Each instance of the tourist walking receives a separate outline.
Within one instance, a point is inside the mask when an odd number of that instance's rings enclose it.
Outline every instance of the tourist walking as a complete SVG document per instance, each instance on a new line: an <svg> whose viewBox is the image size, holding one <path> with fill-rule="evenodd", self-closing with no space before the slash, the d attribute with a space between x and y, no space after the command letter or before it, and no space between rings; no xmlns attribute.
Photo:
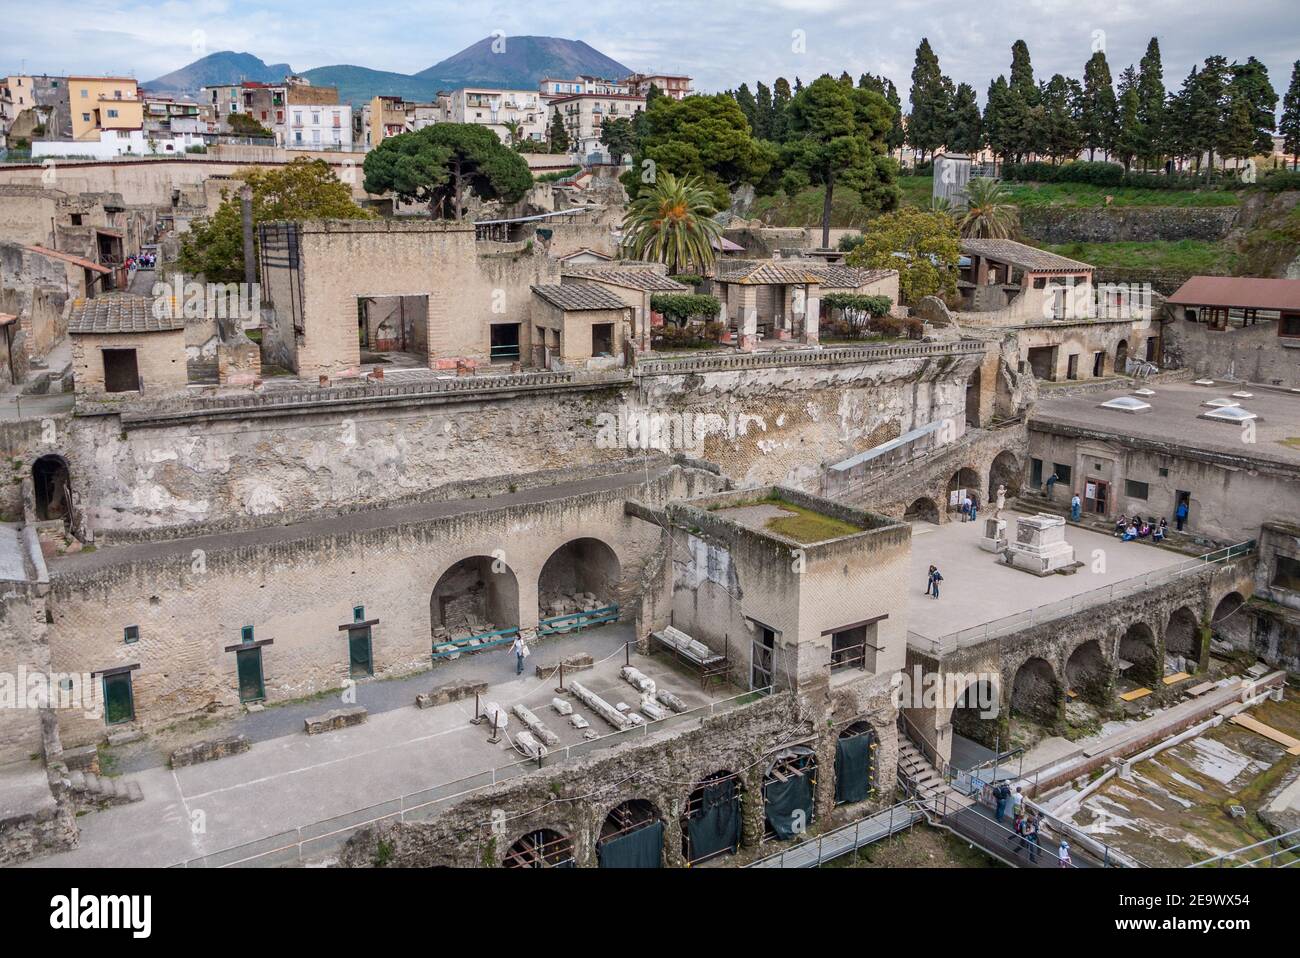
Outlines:
<svg viewBox="0 0 1300 958"><path fill-rule="evenodd" d="M1063 838L1060 844L1058 854L1058 866L1064 868L1072 866L1068 841Z"/></svg>
<svg viewBox="0 0 1300 958"><path fill-rule="evenodd" d="M524 660L530 653L528 647L524 642L522 636L517 636L510 649L515 653L517 666L516 673L518 675L522 674L524 667Z"/></svg>
<svg viewBox="0 0 1300 958"><path fill-rule="evenodd" d="M969 499L969 519L973 522L977 520L978 506L978 498L973 495Z"/></svg>
<svg viewBox="0 0 1300 958"><path fill-rule="evenodd" d="M1179 501L1175 511L1176 527L1179 532L1183 531L1185 523L1187 519L1189 511L1187 500L1185 498Z"/></svg>
<svg viewBox="0 0 1300 958"><path fill-rule="evenodd" d="M1012 798L1012 803L1013 811L1016 816L1023 816L1025 812L1025 798L1022 788L1018 785Z"/></svg>
<svg viewBox="0 0 1300 958"><path fill-rule="evenodd" d="M1076 492L1071 499L1071 519L1075 522L1079 522L1081 518L1081 508L1082 504L1079 496Z"/></svg>
<svg viewBox="0 0 1300 958"><path fill-rule="evenodd" d="M1029 853L1029 860L1032 864L1037 862L1039 847L1039 833L1041 818L1039 814L1035 811L1031 811L1028 821L1027 828L1027 837Z"/></svg>

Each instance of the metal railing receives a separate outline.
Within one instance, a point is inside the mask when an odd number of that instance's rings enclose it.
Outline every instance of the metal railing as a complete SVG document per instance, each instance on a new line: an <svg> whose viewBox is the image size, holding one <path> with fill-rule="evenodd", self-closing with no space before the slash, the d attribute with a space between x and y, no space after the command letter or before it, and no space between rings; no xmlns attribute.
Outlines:
<svg viewBox="0 0 1300 958"><path fill-rule="evenodd" d="M911 827L924 816L912 798L879 811L869 814L849 824L832 830L749 864L748 868L807 868L816 867Z"/></svg>
<svg viewBox="0 0 1300 958"><path fill-rule="evenodd" d="M386 822L415 822L431 820L453 803L495 786L539 769L565 763L626 742L733 711L762 699L773 691L772 687L742 693L698 707L572 745L555 747L541 760L528 759L488 769L422 790L326 819L307 824L176 864L171 867L200 868L250 866L267 867L300 863L340 849L361 828Z"/></svg>
<svg viewBox="0 0 1300 958"><path fill-rule="evenodd" d="M1300 827L1261 841L1204 860L1186 867L1193 868L1216 867L1292 867L1300 862Z"/></svg>
<svg viewBox="0 0 1300 958"><path fill-rule="evenodd" d="M1140 593L1183 577L1203 571L1213 565L1224 564L1252 553L1257 546L1254 539L1220 549L1175 565L1155 570L1060 600L1007 616L976 626L934 638L908 630L908 644L930 654L940 655L1051 621L1076 615L1086 610Z"/></svg>

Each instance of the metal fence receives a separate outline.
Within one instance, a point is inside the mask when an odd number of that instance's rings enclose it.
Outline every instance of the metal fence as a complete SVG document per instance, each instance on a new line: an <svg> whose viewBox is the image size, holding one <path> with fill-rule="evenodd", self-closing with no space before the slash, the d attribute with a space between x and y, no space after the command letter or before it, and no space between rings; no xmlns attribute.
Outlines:
<svg viewBox="0 0 1300 958"><path fill-rule="evenodd" d="M739 694L654 721L572 745L553 748L541 761L529 759L495 767L334 817L304 825L179 863L172 867L201 868L249 866L264 867L297 864L341 849L355 832L364 827L385 822L409 822L430 821L453 803L483 790L543 768L581 758L598 751L735 710L771 694L771 687Z"/></svg>
<svg viewBox="0 0 1300 958"><path fill-rule="evenodd" d="M1256 541L1251 539L1178 564L1119 581L1103 587L1007 616L976 626L934 638L909 630L908 641L910 645L934 655L942 655L960 648L979 644L994 638L1063 618L1140 593L1218 564L1223 564L1250 554L1256 549Z"/></svg>
<svg viewBox="0 0 1300 958"><path fill-rule="evenodd" d="M1262 841L1233 850L1196 863L1188 867L1194 868L1217 867L1231 867L1235 868L1252 867L1286 868L1296 866L1300 861L1300 827Z"/></svg>

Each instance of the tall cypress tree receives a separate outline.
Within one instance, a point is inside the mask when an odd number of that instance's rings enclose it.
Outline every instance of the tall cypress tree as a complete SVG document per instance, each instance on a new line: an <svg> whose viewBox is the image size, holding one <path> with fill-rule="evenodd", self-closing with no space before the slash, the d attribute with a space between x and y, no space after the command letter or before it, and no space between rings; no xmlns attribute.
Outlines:
<svg viewBox="0 0 1300 958"><path fill-rule="evenodd" d="M945 143L948 149L965 154L976 154L983 143L982 122L975 91L968 83L962 83L957 86L952 100Z"/></svg>
<svg viewBox="0 0 1300 958"><path fill-rule="evenodd" d="M1095 159L1096 150L1101 149L1109 153L1114 145L1118 121L1118 106L1109 66L1104 51L1096 51L1085 65L1083 91L1080 107L1080 122L1083 144L1089 151L1089 159Z"/></svg>
<svg viewBox="0 0 1300 958"><path fill-rule="evenodd" d="M756 129L758 123L757 114L757 103L747 84L743 82L735 93L734 97L749 124L751 132Z"/></svg>
<svg viewBox="0 0 1300 958"><path fill-rule="evenodd" d="M920 162L924 162L926 153L931 152L944 145L948 125L950 97L937 58L930 45L927 38L923 38L916 50L915 63L911 76L912 80L910 95L912 111L907 133L909 142L918 153Z"/></svg>
<svg viewBox="0 0 1300 958"><path fill-rule="evenodd" d="M1139 117L1140 110L1139 77L1134 67L1131 65L1123 71L1119 84L1118 99L1118 118L1114 148L1115 155L1122 161L1126 171L1129 170L1135 158L1143 149L1142 129Z"/></svg>
<svg viewBox="0 0 1300 958"><path fill-rule="evenodd" d="M788 116L788 107L793 95L789 82L783 77L778 77L773 83L773 96L772 119L769 131L769 136L773 141L782 142L787 138L789 121Z"/></svg>
<svg viewBox="0 0 1300 958"><path fill-rule="evenodd" d="M982 126L986 142L995 155L1003 158L1004 162L1014 154L1014 144L1009 123L1009 102L1011 94L1006 78L1000 75L989 85Z"/></svg>
<svg viewBox="0 0 1300 958"><path fill-rule="evenodd" d="M1161 156L1171 151L1167 133L1167 96L1164 82L1161 55L1157 38L1152 37L1139 64L1137 88L1138 98L1138 120L1141 142L1137 153L1144 168L1159 161Z"/></svg>
<svg viewBox="0 0 1300 958"><path fill-rule="evenodd" d="M762 139L771 139L773 104L772 91L768 86L760 81L756 85L755 99L756 103L756 121L752 132L755 137Z"/></svg>
<svg viewBox="0 0 1300 958"><path fill-rule="evenodd" d="M1271 154L1273 147L1272 137L1275 128L1278 97L1269 79L1266 66L1252 55L1245 63L1233 63L1230 68L1229 97L1239 99L1244 105L1233 108L1247 112L1251 132L1250 154Z"/></svg>
<svg viewBox="0 0 1300 958"><path fill-rule="evenodd" d="M1294 63L1289 87L1283 99L1283 112L1277 129L1283 138L1283 150L1293 156L1293 171L1300 162L1300 59Z"/></svg>

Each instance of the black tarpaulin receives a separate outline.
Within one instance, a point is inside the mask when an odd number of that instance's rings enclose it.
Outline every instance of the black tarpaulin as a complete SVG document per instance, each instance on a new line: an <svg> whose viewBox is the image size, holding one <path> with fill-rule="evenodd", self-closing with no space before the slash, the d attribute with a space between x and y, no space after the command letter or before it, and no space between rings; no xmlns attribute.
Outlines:
<svg viewBox="0 0 1300 958"><path fill-rule="evenodd" d="M599 868L657 868L661 866L663 839L663 823L657 820L651 824L600 842L597 849Z"/></svg>
<svg viewBox="0 0 1300 958"><path fill-rule="evenodd" d="M784 841L796 835L796 822L804 829L812 820L813 799L812 784L806 770L803 774L790 774L785 781L770 781L765 788L765 812L768 823L777 836Z"/></svg>
<svg viewBox="0 0 1300 958"><path fill-rule="evenodd" d="M724 851L735 851L739 843L741 825L737 800L735 779L729 778L720 782L703 786L699 809L688 819L687 828L693 862L704 859Z"/></svg>
<svg viewBox="0 0 1300 958"><path fill-rule="evenodd" d="M835 765L836 776L835 791L836 802L858 802L867 799L870 789L871 739L869 732L847 738L840 738L837 742Z"/></svg>

